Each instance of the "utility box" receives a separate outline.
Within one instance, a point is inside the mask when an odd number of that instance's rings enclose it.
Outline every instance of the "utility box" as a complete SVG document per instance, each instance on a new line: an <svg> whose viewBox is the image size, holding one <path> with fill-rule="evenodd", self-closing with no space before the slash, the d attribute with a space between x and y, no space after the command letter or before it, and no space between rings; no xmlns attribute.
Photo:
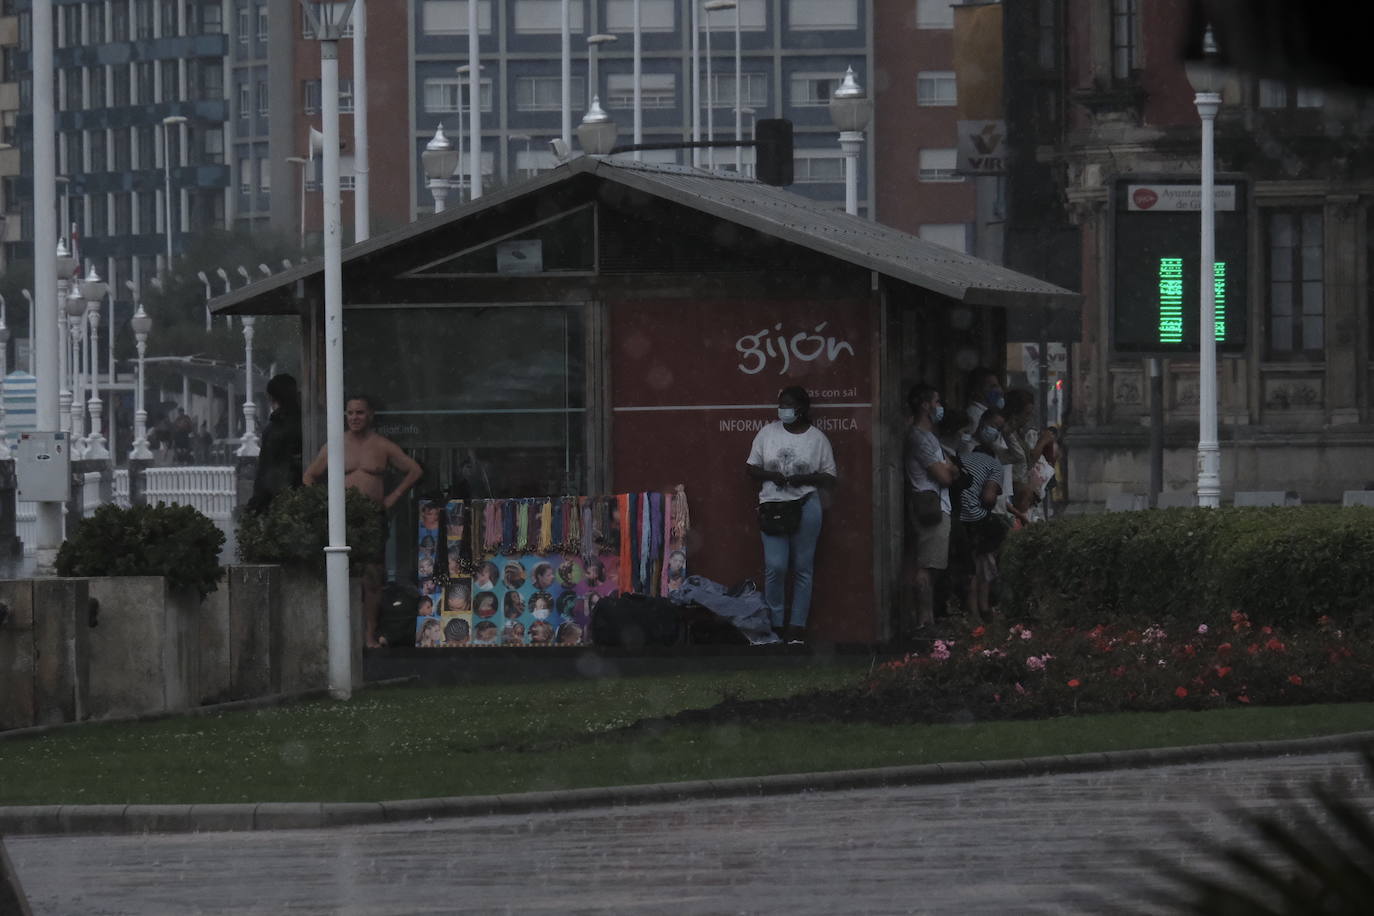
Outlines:
<svg viewBox="0 0 1374 916"><path fill-rule="evenodd" d="M29 431L20 433L15 464L17 483L17 499L40 502L64 502L69 499L71 489L69 435L66 431L50 432Z"/></svg>

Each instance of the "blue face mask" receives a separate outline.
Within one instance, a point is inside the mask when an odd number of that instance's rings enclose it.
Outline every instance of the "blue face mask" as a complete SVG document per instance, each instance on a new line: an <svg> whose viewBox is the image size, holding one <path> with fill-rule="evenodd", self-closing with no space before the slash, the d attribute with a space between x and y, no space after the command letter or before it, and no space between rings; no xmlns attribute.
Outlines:
<svg viewBox="0 0 1374 916"><path fill-rule="evenodd" d="M932 422L938 424L943 420L944 414L944 406L936 404L931 416Z"/></svg>
<svg viewBox="0 0 1374 916"><path fill-rule="evenodd" d="M988 426L981 430L979 435L982 442L990 446L995 445L998 441L1000 437L1000 432L994 427Z"/></svg>
<svg viewBox="0 0 1374 916"><path fill-rule="evenodd" d="M998 409L1004 407L1005 399L1002 392L998 389L993 389L988 392L986 398L988 406Z"/></svg>
<svg viewBox="0 0 1374 916"><path fill-rule="evenodd" d="M785 424L789 424L794 422L797 417L797 411L792 408L780 408L778 410L778 418Z"/></svg>

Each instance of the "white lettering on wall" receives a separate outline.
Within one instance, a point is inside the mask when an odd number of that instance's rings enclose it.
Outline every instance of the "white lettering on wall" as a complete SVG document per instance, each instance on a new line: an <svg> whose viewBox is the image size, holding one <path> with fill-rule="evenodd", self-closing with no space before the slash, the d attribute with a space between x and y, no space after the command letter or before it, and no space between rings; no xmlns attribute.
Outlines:
<svg viewBox="0 0 1374 916"><path fill-rule="evenodd" d="M772 419L754 418L732 418L719 420L718 432L756 432L773 421ZM812 424L817 428L825 432L848 431L859 431L857 419L848 417L837 418L817 418L812 420Z"/></svg>
<svg viewBox="0 0 1374 916"><path fill-rule="evenodd" d="M781 321L771 329L766 328L738 339L734 348L742 355L738 368L741 372L751 375L761 372L773 361L780 361L779 374L787 374L793 359L808 362L823 358L832 363L844 352L854 356L854 348L848 341L821 334L829 322L822 322L811 331L802 330L790 335L783 331Z"/></svg>

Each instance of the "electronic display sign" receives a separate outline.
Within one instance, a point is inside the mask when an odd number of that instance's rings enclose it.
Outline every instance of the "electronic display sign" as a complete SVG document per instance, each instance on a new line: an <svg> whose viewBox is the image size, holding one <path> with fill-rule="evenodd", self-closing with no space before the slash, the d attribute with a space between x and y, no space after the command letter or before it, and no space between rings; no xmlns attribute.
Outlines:
<svg viewBox="0 0 1374 916"><path fill-rule="evenodd" d="M1201 200L1199 183L1122 179L1115 188L1115 250L1113 262L1113 348L1116 352L1162 356L1196 354L1199 344L1202 270L1200 262ZM1214 325L1218 351L1243 352L1246 340L1246 205L1244 184L1219 181L1215 186L1215 258L1210 279L1215 295Z"/></svg>

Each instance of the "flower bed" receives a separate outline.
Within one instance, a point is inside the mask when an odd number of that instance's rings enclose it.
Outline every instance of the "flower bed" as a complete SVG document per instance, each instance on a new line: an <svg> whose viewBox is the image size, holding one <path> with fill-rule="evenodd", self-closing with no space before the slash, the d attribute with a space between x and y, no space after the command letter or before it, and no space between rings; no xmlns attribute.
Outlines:
<svg viewBox="0 0 1374 916"><path fill-rule="evenodd" d="M1284 705L1374 700L1374 650L1369 639L1356 636L1323 615L1315 627L1286 631L1253 622L1244 612L1234 611L1227 616L1183 628L1096 626L1090 629L1014 626L991 629L978 626L968 637L936 641L931 651L880 665L861 690L873 707L903 710L905 721L947 721L960 718L988 719L1032 718L1079 713L1204 709L1251 704Z"/></svg>

